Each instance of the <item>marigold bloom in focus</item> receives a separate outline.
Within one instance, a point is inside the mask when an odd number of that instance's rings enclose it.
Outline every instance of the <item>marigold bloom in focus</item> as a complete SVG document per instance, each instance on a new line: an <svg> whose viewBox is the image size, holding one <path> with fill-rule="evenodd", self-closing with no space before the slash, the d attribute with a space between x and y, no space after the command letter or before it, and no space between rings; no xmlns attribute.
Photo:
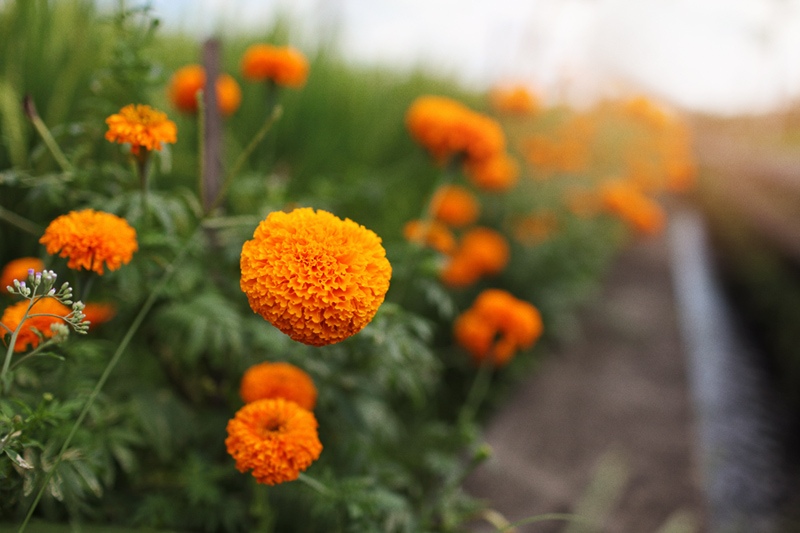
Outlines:
<svg viewBox="0 0 800 533"><path fill-rule="evenodd" d="M180 68L171 77L167 91L168 98L177 109L186 113L198 113L197 93L205 87L206 81L206 71L201 65L191 64ZM229 74L221 73L215 83L215 91L217 106L221 114L229 115L237 110L241 102L241 90L237 82Z"/></svg>
<svg viewBox="0 0 800 533"><path fill-rule="evenodd" d="M83 312L85 316L84 320L89 322L92 327L98 326L111 320L116 314L116 306L110 303L86 303Z"/></svg>
<svg viewBox="0 0 800 533"><path fill-rule="evenodd" d="M244 244L241 255L241 287L247 296L252 309L294 340L310 345L319 346L336 343L355 334L370 322L384 299L388 289L392 270L379 237L373 232L349 219L342 220L325 211L301 208L288 213L272 212L255 230L253 239Z"/></svg>
<svg viewBox="0 0 800 533"><path fill-rule="evenodd" d="M60 257L69 257L68 268L80 270L84 269L94 271L101 275L104 273L104 265L111 271L118 269L121 265L129 263L134 252L138 250L135 229L130 226L125 219L109 213L87 209L80 211L74 211L58 217L49 224L39 242L46 245L46 252L52 255L60 252Z"/></svg>
<svg viewBox="0 0 800 533"><path fill-rule="evenodd" d="M510 258L510 247L505 238L498 232L488 228L479 227L471 230L463 236L458 248L440 273L440 279L447 285L453 287L463 287L471 285L484 276L497 274L505 268Z"/></svg>
<svg viewBox="0 0 800 533"><path fill-rule="evenodd" d="M543 326L540 313L534 306L527 302L516 298L506 291L495 289L488 289L481 293L470 308L457 318L454 324L454 335L457 343L468 351L472 356L474 361L479 364L488 359L496 366L505 365L518 350L530 348L542 334Z"/></svg>
<svg viewBox="0 0 800 533"><path fill-rule="evenodd" d="M264 81L271 80L280 85L295 88L301 88L307 80L309 69L309 63L305 56L297 50L289 46L279 47L267 44L254 44L248 48L242 56L241 65L242 74L247 79L253 81Z"/></svg>
<svg viewBox="0 0 800 533"><path fill-rule="evenodd" d="M512 114L531 114L538 110L539 103L536 97L525 87L521 85L516 86L500 87L493 88L489 95L492 107L498 112Z"/></svg>
<svg viewBox="0 0 800 533"><path fill-rule="evenodd" d="M515 186L519 178L520 170L518 163L510 156L504 152L495 156L482 161L474 162L466 166L466 173L468 178L475 186L487 191L499 192L509 190Z"/></svg>
<svg viewBox="0 0 800 533"><path fill-rule="evenodd" d="M300 471L304 471L314 461L318 458L322 450L317 431L318 423L313 414L295 403L281 398L257 400L242 407L228 423L227 428L228 436L225 442L228 453L235 459L237 469L244 473L250 470L258 483L273 485L297 479Z"/></svg>
<svg viewBox="0 0 800 533"><path fill-rule="evenodd" d="M426 222L419 220L411 220L404 225L403 234L407 241L422 244L429 246L442 253L448 255L454 252L457 246L455 238L447 226L438 221L434 220Z"/></svg>
<svg viewBox="0 0 800 533"><path fill-rule="evenodd" d="M0 274L0 293L8 293L7 286L13 286L13 280L16 279L22 282L27 280L29 275L28 271L32 269L36 272L42 272L44 269L44 264L42 260L32 257L25 257L13 260L7 263Z"/></svg>
<svg viewBox="0 0 800 533"><path fill-rule="evenodd" d="M240 395L245 403L251 403L259 399L281 398L295 402L304 409L313 410L317 397L317 390L310 376L300 368L285 362L264 362L251 367L244 373L240 386Z"/></svg>
<svg viewBox="0 0 800 533"><path fill-rule="evenodd" d="M435 192L431 201L431 205L432 215L438 220L452 227L461 227L475 222L479 216L480 210L480 205L477 198L468 190L463 187L456 185L443 185Z"/></svg>
<svg viewBox="0 0 800 533"><path fill-rule="evenodd" d="M63 322L62 320L53 316L29 316L40 314L56 315L64 318L71 313L71 309L52 298L46 297L36 302L32 307L19 332L14 348L15 353L25 351L29 348L35 348L39 345L40 337L31 328L37 329L46 339L52 337L53 333L50 328L51 324ZM0 321L13 332L21 323L30 302L26 299L6 308L3 313ZM3 329L0 338L4 337L7 332Z"/></svg>
<svg viewBox="0 0 800 533"><path fill-rule="evenodd" d="M148 151L162 149L162 143L175 143L177 139L177 128L174 122L168 119L166 114L147 105L131 104L122 108L118 114L113 114L106 119L109 128L104 137L111 142L124 143L129 143L133 154L138 155L142 146Z"/></svg>
<svg viewBox="0 0 800 533"><path fill-rule="evenodd" d="M501 127L495 120L472 110L460 103L449 98L436 96L422 96L413 101L406 114L406 124L412 137L417 142L428 150L435 159L442 161L458 155L464 155L468 161L476 161L489 158L505 150L505 136Z"/></svg>
<svg viewBox="0 0 800 533"><path fill-rule="evenodd" d="M617 215L635 228L640 233L651 235L659 233L664 228L666 216L662 207L654 200L645 195L633 185L621 180L612 180L603 185L601 192L603 203L608 210Z"/></svg>

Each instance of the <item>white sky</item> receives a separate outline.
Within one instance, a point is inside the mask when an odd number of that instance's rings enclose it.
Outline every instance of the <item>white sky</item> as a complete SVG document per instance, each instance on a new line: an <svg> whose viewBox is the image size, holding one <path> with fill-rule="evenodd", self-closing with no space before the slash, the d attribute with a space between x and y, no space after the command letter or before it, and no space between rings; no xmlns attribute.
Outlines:
<svg viewBox="0 0 800 533"><path fill-rule="evenodd" d="M205 36L220 28L230 32L240 28L256 31L269 26L280 8L293 14L300 30L296 46L311 46L314 36L338 26L341 50L352 61L380 62L404 68L419 62L438 71L455 74L466 83L486 87L498 81L524 82L552 97L584 102L594 96L634 89L653 93L674 104L696 110L725 113L762 111L786 103L789 98L800 93L800 0L149 0L168 28L181 29Z"/></svg>

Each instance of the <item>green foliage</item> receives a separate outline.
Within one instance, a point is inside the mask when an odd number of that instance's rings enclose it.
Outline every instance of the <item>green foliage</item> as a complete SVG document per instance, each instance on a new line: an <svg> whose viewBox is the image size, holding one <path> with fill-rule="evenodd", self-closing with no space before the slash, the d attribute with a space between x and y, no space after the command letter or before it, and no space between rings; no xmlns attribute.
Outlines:
<svg viewBox="0 0 800 533"><path fill-rule="evenodd" d="M0 516L21 522L43 486L37 518L102 525L104 531L124 531L121 524L180 531L297 531L386 532L456 531L485 506L460 490L464 477L487 455L474 414L497 400L500 391L536 359L524 353L507 370L480 375L450 337L453 319L487 286L506 288L540 307L552 337L592 290L626 234L610 219L572 220L557 237L537 247L513 244L512 262L504 273L468 289L452 291L436 278L443 257L403 241L402 224L419 216L440 171L410 139L404 125L405 109L421 93L447 94L479 106L480 97L432 75L351 66L325 48L311 51L311 76L302 91L282 90L278 96L284 114L233 181L220 211L205 214L197 191L199 165L197 117L177 115L165 100L164 83L174 68L197 60L198 45L184 36L162 35L146 6L100 17L90 1L17 0L0 6L0 235L0 266L17 257L36 256L68 280L84 302L113 301L118 314L83 337L52 348L56 358L36 358L10 375L0 401ZM377 315L362 332L340 343L318 349L295 343L252 312L239 286L241 247L268 213L296 204L326 209L366 226L382 237L393 269L392 287ZM263 361L287 361L306 370L320 392L315 411L324 452L300 480L266 488L236 469L225 447L226 425L241 405L238 386L246 368ZM45 226L58 214L89 207L123 216L136 229L139 248L130 264L97 278L68 269L64 258L46 256L38 240ZM105 141L106 117L133 101L167 109L178 125L178 143L152 153L150 183L144 195L135 160L127 148ZM223 159L227 170L263 126L270 111L261 85L242 83L245 111L226 121ZM485 208L481 223L507 232L508 216L556 203L562 188L530 181L513 194L480 196ZM63 170L16 105L24 94L30 94L70 165ZM225 41L223 69L238 78L238 57L254 39L233 37ZM288 41L288 28L280 22L268 35L273 42Z"/></svg>

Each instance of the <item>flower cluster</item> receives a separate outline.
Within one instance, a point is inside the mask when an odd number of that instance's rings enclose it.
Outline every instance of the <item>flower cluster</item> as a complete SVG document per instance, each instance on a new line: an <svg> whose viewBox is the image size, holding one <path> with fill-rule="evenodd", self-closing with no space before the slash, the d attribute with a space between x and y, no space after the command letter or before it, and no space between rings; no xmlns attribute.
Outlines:
<svg viewBox="0 0 800 533"><path fill-rule="evenodd" d="M137 156L140 152L143 147L147 152L154 150L160 151L163 143L175 143L177 139L177 128L174 122L168 119L165 113L152 108L146 105L136 104L131 104L122 108L119 113L110 116L105 120L109 128L104 137L111 142L131 144L131 152Z"/></svg>
<svg viewBox="0 0 800 533"><path fill-rule="evenodd" d="M204 68L196 63L180 67L171 77L167 90L167 95L171 103L179 110L186 113L197 113L198 109L197 93L205 88L207 76ZM222 115L231 115L240 107L242 96L241 90L235 79L228 74L222 72L215 81L215 92L217 107Z"/></svg>
<svg viewBox="0 0 800 533"><path fill-rule="evenodd" d="M49 338L54 336L55 332L50 326L63 323L65 318L73 311L65 305L52 298L43 298L33 303L29 310L30 302L25 299L6 308L0 318L0 322L13 332L22 324L22 328L18 334L14 347L14 352L22 352L38 346L42 338Z"/></svg>
<svg viewBox="0 0 800 533"><path fill-rule="evenodd" d="M530 136L523 141L523 151L528 162L546 175L552 172L575 173L585 171L591 161L592 147L597 127L594 117L587 115L577 115L562 123L553 134L549 135L538 134Z"/></svg>
<svg viewBox="0 0 800 533"><path fill-rule="evenodd" d="M65 338L68 331L64 324L71 326L77 333L87 333L88 327L83 311L84 305L81 301L72 302L72 288L66 282L59 289L55 287L57 276L55 272L46 270L39 272L29 269L27 278L22 280L15 278L12 285L7 287L9 294L20 296L25 299L6 308L0 320L3 327L3 336L9 332L13 338L13 332L18 331L13 350L17 352L25 351L29 348L36 348L43 339L53 337L57 340Z"/></svg>
<svg viewBox="0 0 800 533"><path fill-rule="evenodd" d="M241 70L244 77L252 81L271 81L278 85L294 88L301 88L306 82L309 70L309 63L305 56L297 50L289 46L279 47L267 44L254 44L247 49L241 58Z"/></svg>
<svg viewBox="0 0 800 533"><path fill-rule="evenodd" d="M259 399L242 407L228 423L227 428L228 437L225 442L228 453L235 459L237 469L244 473L251 470L258 483L272 485L294 480L319 457L322 449L317 430L318 422L312 413L293 402L282 398Z"/></svg>
<svg viewBox="0 0 800 533"><path fill-rule="evenodd" d="M9 287L13 285L13 280L23 280L27 279L29 271L40 272L44 271L44 264L41 259L32 257L25 257L13 260L7 263L0 274L0 293L9 293Z"/></svg>
<svg viewBox="0 0 800 533"><path fill-rule="evenodd" d="M527 302L516 298L506 291L495 289L488 289L479 294L471 307L457 318L454 324L454 335L457 343L468 351L477 364L487 360L498 366L506 364L518 350L530 348L543 332L543 326L540 314L534 306Z"/></svg>
<svg viewBox="0 0 800 533"><path fill-rule="evenodd" d="M257 228L252 239L244 244L241 255L241 288L246 295L252 309L294 340L310 345L321 346L336 343L355 334L370 322L384 299L388 289L392 270L379 237L373 232L349 219L341 220L329 212L300 207L290 213L272 212Z"/></svg>
<svg viewBox="0 0 800 533"><path fill-rule="evenodd" d="M416 99L408 109L406 115L406 124L412 137L438 160L448 160L455 156L464 156L467 161L478 161L487 159L505 150L505 136L499 124L491 118L476 112L456 101L449 98L437 96L423 96Z"/></svg>
<svg viewBox="0 0 800 533"><path fill-rule="evenodd" d="M135 230L123 219L115 215L90 209L74 211L56 218L49 224L39 242L45 245L47 252L69 258L67 267L79 270L83 269L90 270L102 275L105 267L112 271L117 269L123 264L129 263L134 252L138 250Z"/></svg>
<svg viewBox="0 0 800 533"><path fill-rule="evenodd" d="M497 274L505 268L510 258L510 248L508 243L501 233L485 227L475 227L464 234L455 253L451 256L440 274L442 281L447 285L453 287L465 287L473 284L482 277Z"/></svg>
<svg viewBox="0 0 800 533"><path fill-rule="evenodd" d="M294 402L304 409L313 410L317 399L317 390L310 376L300 368L285 362L265 362L250 367L243 375L240 386L240 396L247 404L261 399L282 398Z"/></svg>

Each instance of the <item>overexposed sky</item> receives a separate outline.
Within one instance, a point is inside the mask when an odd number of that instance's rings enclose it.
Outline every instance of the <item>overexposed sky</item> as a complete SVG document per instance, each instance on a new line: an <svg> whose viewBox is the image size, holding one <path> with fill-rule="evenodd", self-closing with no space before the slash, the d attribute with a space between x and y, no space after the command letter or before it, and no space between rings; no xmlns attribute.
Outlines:
<svg viewBox="0 0 800 533"><path fill-rule="evenodd" d="M297 22L296 46L312 46L316 36L336 29L342 52L353 61L385 63L404 68L420 63L438 71L455 74L467 84L484 87L500 81L523 82L553 98L566 98L581 103L594 97L632 90L648 91L676 105L695 110L724 113L757 112L778 106L800 93L800 0L149 0L167 28L184 30L204 37L216 31L256 31L269 27L279 10L290 13Z"/></svg>

